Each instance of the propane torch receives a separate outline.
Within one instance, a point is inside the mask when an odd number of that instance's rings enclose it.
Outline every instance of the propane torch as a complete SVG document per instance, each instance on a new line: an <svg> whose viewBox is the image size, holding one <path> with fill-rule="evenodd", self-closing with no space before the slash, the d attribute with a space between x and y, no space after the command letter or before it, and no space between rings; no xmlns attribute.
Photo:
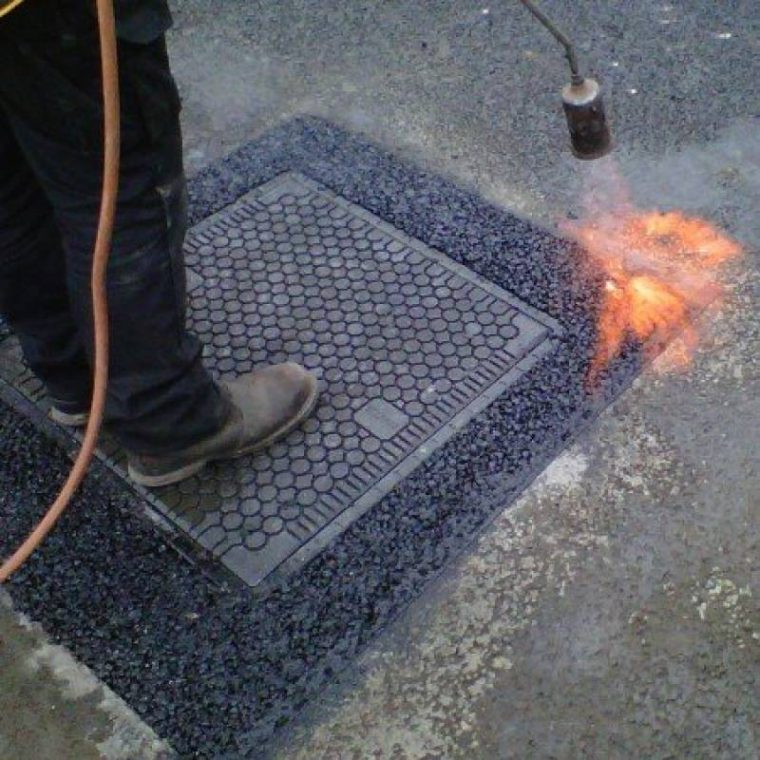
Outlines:
<svg viewBox="0 0 760 760"><path fill-rule="evenodd" d="M612 147L599 84L596 80L583 77L580 73L574 46L570 40L532 0L520 0L523 4L535 17L564 47L571 73L571 82L562 89L562 100L570 135L572 151L577 158L586 160L599 158L607 154Z"/></svg>

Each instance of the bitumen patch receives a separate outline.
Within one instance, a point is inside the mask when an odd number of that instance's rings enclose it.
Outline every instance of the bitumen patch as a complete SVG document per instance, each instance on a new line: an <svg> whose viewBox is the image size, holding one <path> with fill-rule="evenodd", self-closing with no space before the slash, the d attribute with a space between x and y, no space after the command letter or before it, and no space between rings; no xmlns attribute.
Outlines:
<svg viewBox="0 0 760 760"><path fill-rule="evenodd" d="M406 252L445 256L449 273L482 285L482 293L506 294L492 303L508 303L552 327L552 348L523 370L423 458L303 566L259 591L206 571L178 532L137 492L120 483L107 468L97 464L78 499L53 536L9 586L16 604L76 654L184 757L266 756L266 741L420 591L500 508L506 507L538 471L635 375L641 360L633 347L615 364L602 389L591 397L583 387L593 339L593 307L599 283L586 271L576 248L439 177L405 164L362 139L315 119L300 119L280 127L203 172L191 182L192 220L196 225L269 182L291 172L288 182L302 183L312 195L378 219L386 234L402 236ZM0 549L5 554L33 523L68 464L65 439L49 440L40 429L48 427L39 410L15 396L16 409L3 406L0 419L3 534ZM189 247L190 263L200 266L199 252ZM38 424L33 426L17 409L23 408ZM263 203L256 210L272 214L272 206ZM395 430L393 415L379 414Z"/></svg>

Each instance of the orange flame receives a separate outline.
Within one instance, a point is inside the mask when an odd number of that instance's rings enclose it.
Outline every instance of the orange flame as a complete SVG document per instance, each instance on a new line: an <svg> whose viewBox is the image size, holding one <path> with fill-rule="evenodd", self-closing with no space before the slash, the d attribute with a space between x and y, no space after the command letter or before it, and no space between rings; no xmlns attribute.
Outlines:
<svg viewBox="0 0 760 760"><path fill-rule="evenodd" d="M650 353L665 341L676 339L676 349L673 354L677 365L687 366L698 340L694 319L697 313L720 298L719 272L721 265L738 255L741 250L738 244L702 219L687 216L680 212L641 212L623 201L616 210L596 214L592 222L565 224L564 229L581 244L590 258L607 277L597 324L597 342L587 377L588 386L594 387L609 364L620 353L627 338L632 336L646 344Z"/></svg>

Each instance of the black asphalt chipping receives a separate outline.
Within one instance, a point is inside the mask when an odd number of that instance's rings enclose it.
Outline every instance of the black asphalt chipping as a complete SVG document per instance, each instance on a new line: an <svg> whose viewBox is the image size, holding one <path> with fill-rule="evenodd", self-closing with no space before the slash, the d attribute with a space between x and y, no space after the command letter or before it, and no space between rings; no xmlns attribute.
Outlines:
<svg viewBox="0 0 760 760"><path fill-rule="evenodd" d="M265 757L270 737L331 679L459 553L496 512L508 505L533 477L633 378L641 362L635 349L615 365L601 393L591 398L582 385L594 335L589 304L594 303L597 286L580 287L578 253L572 246L439 177L403 163L382 150L319 120L303 119L285 124L203 172L191 182L193 223L213 214L255 187L288 170L301 172L559 320L566 331L559 349L525 375L303 569L264 596L210 579L170 547L171 535L150 520L140 499L99 465L50 540L8 587L17 605L88 666L184 757ZM17 542L55 490L68 462L62 447L4 403L0 407L0 551L3 555Z"/></svg>

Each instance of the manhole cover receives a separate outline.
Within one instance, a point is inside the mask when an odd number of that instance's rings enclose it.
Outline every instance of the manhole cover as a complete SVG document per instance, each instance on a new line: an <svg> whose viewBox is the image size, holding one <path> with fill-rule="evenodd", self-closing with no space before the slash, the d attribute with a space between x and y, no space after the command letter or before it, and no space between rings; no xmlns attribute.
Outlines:
<svg viewBox="0 0 760 760"><path fill-rule="evenodd" d="M190 230L186 246L190 296L190 326L204 341L207 362L221 376L236 376L264 364L294 359L319 374L324 394L313 418L266 454L213 466L179 486L159 491L156 507L248 584L254 587L276 570L290 571L308 560L339 532L376 503L429 455L552 349L562 329L553 319L300 174L290 173L273 180ZM28 375L17 373L13 383L31 390Z"/></svg>

